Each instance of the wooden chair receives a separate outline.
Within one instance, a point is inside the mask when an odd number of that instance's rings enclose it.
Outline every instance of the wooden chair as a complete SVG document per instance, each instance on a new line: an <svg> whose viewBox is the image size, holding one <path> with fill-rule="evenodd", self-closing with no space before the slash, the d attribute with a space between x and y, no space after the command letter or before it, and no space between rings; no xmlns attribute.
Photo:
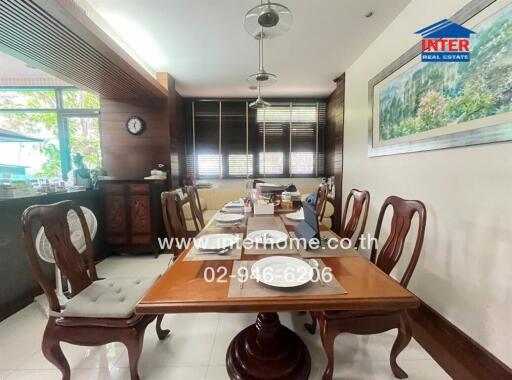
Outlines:
<svg viewBox="0 0 512 380"><path fill-rule="evenodd" d="M187 186L186 190L187 194L190 204L190 209L194 223L196 231L199 232L205 227L205 224L201 204L199 196L197 189L193 186Z"/></svg>
<svg viewBox="0 0 512 380"><path fill-rule="evenodd" d="M362 219L355 245L355 249L359 248L361 237L363 235L366 224L368 214L370 199L370 195L368 191L361 191L353 188L349 193L346 200L341 223L341 237L344 238L352 239L356 231L362 215ZM348 209L351 201L353 201L352 210L350 217L347 222Z"/></svg>
<svg viewBox="0 0 512 380"><path fill-rule="evenodd" d="M70 380L70 367L60 347L60 342L86 346L96 346L114 342L121 342L127 346L131 379L138 380L138 362L142 351L144 334L147 325L157 318L156 330L158 337L162 340L169 334L169 330L161 330L162 315L134 315L134 309L136 304L156 279L110 279L98 280L94 262L94 252L88 228L82 210L73 201L64 201L52 205L32 206L26 209L22 216L22 227L24 244L32 272L42 288L48 300L50 311L42 342L42 350L45 357L61 371L63 380ZM64 309L59 303L53 282L48 279L44 272L37 254L33 233L38 225L42 225L53 250L56 264L71 284L71 296ZM75 211L79 218L85 240L85 251L81 256L71 241L67 215L70 210Z"/></svg>
<svg viewBox="0 0 512 380"><path fill-rule="evenodd" d="M409 316L406 310L390 310L375 311L356 310L352 311L331 311L315 312L315 317L311 325L305 325L309 332L314 333L317 321L320 326L321 339L328 361L322 380L331 380L333 375L334 357L334 341L337 335L344 332L361 335L366 335L380 333L397 328L398 334L391 350L390 363L393 374L398 378L407 378L407 374L398 366L396 359L399 354L408 344L411 338L411 330ZM403 287L407 287L419 258L423 242L426 223L426 210L424 205L421 201L413 200L405 200L396 196L390 196L385 201L379 214L375 235L375 239L379 239L383 218L389 205L393 210L390 233L377 257L377 248L374 241L371 251L371 261L387 274L391 272L402 255L405 241L409 231L414 214L417 213L419 218L417 236L410 261L400 282Z"/></svg>
<svg viewBox="0 0 512 380"><path fill-rule="evenodd" d="M161 192L162 213L167 236L168 239L188 239L188 235L185 216L184 217L183 206L184 202L180 197L177 191ZM176 244L172 244L172 252L174 256L178 256L180 252ZM185 202L189 202L188 198Z"/></svg>
<svg viewBox="0 0 512 380"><path fill-rule="evenodd" d="M326 207L328 194L328 189L327 184L321 184L318 188L316 196L316 203L315 208L316 214L319 220L321 221L324 217L324 215Z"/></svg>

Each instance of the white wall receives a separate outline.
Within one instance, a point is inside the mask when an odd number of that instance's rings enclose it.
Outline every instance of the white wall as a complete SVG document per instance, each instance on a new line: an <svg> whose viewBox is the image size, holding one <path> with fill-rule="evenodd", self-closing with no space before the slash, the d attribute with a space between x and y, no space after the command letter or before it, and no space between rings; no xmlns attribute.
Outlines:
<svg viewBox="0 0 512 380"><path fill-rule="evenodd" d="M425 203L428 210L426 236L421 258L408 288L508 365L512 367L512 354L510 350L512 309L512 142L372 158L367 157L367 89L369 80L418 41L415 31L440 19L449 17L468 2L464 0L413 0L409 5L346 72L345 138L344 147L344 198L350 188L368 189L371 194L371 208L367 231L374 231L378 210L386 197L393 194L412 199L420 199Z"/></svg>

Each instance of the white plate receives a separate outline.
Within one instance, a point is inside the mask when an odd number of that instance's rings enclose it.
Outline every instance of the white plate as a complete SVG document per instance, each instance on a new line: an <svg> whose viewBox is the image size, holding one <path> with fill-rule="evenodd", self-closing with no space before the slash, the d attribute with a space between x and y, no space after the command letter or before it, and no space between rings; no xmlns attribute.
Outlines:
<svg viewBox="0 0 512 380"><path fill-rule="evenodd" d="M194 247L200 250L215 251L219 251L228 248L234 247L239 241L239 236L232 234L207 234L209 235L204 235L194 240Z"/></svg>
<svg viewBox="0 0 512 380"><path fill-rule="evenodd" d="M253 264L251 268L251 274L257 281L269 286L283 288L288 288L297 287L306 284L312 280L314 273L313 268L305 261L295 258L284 256L270 256L262 259Z"/></svg>
<svg viewBox="0 0 512 380"><path fill-rule="evenodd" d="M244 203L240 200L236 201L232 201L227 203L224 207L227 208L237 208L244 207Z"/></svg>
<svg viewBox="0 0 512 380"><path fill-rule="evenodd" d="M288 234L281 231L275 230L259 230L251 232L247 235L246 240L250 241L257 244L264 244L269 245L274 244L278 244L288 241Z"/></svg>
<svg viewBox="0 0 512 380"><path fill-rule="evenodd" d="M294 212L293 213L285 214L285 215L288 219L296 221L300 221L304 220L304 213L302 209L300 211Z"/></svg>
<svg viewBox="0 0 512 380"><path fill-rule="evenodd" d="M221 222L225 222L229 223L230 222L234 222L241 221L244 217L244 216L240 214L222 213L218 213L215 218L216 221Z"/></svg>

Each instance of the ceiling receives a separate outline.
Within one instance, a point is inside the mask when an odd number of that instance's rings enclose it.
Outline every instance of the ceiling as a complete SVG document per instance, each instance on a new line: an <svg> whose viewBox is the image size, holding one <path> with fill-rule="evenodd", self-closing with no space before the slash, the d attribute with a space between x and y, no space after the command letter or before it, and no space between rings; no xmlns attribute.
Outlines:
<svg viewBox="0 0 512 380"><path fill-rule="evenodd" d="M122 46L127 46L150 72L164 71L169 73L177 80L177 88L182 96L199 97L238 97L255 96L255 91L249 89L245 81L247 76L257 71L257 42L246 33L243 24L243 17L248 10L259 2L255 0L151 0L81 0L91 9L105 20L111 31L105 30L115 39L123 38ZM291 9L294 19L292 28L287 34L265 42L265 67L267 71L277 74L279 78L277 85L263 89L263 95L275 97L284 96L326 96L334 89L333 79L343 73L411 0L279 0ZM368 19L364 16L371 10L375 14Z"/></svg>
<svg viewBox="0 0 512 380"><path fill-rule="evenodd" d="M38 69L31 67L25 63L7 54L0 52L0 78L27 78L25 79L34 78L54 78L50 75Z"/></svg>

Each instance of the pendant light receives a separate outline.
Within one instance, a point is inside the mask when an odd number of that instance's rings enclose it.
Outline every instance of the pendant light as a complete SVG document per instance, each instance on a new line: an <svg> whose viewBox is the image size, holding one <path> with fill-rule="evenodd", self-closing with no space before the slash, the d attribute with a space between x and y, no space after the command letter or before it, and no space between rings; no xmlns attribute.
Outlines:
<svg viewBox="0 0 512 380"><path fill-rule="evenodd" d="M247 79L249 86L260 86L262 87L269 86L277 82L277 75L267 72L264 68L263 57L264 51L263 46L263 42L264 38L262 38L262 33L260 33L257 38L259 42L258 47L258 72L250 75Z"/></svg>
<svg viewBox="0 0 512 380"><path fill-rule="evenodd" d="M248 33L255 38L260 34L261 28L263 28L264 38L270 39L286 33L290 29L293 19L290 9L283 5L277 3L273 3L269 0L267 0L249 10L245 15L244 26Z"/></svg>
<svg viewBox="0 0 512 380"><path fill-rule="evenodd" d="M261 109L271 107L271 104L263 99L261 96L261 88L262 87L258 86L258 95L257 99L253 102L249 104L249 107L256 109Z"/></svg>

